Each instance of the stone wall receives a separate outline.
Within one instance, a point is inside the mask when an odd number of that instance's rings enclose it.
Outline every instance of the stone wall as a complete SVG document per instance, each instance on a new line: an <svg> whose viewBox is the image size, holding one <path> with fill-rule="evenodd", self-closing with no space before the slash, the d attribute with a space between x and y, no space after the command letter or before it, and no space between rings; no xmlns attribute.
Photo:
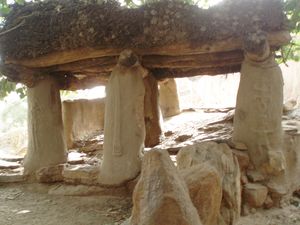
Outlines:
<svg viewBox="0 0 300 225"><path fill-rule="evenodd" d="M62 105L64 130L68 149L69 148L72 148L75 140L79 140L85 137L94 133L98 130L102 130L104 127L104 121L105 99L79 99L77 100L71 100L63 101Z"/></svg>

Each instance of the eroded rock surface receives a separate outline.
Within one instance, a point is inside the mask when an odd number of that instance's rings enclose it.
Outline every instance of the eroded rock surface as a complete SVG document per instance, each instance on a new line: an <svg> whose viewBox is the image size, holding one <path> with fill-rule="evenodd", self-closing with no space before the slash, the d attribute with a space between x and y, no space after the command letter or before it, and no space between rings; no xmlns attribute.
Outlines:
<svg viewBox="0 0 300 225"><path fill-rule="evenodd" d="M241 199L240 172L239 166L237 160L233 155L231 149L225 144L218 144L214 142L205 142L182 148L177 156L177 164L179 169L185 169L200 165L204 163L208 163L215 168L221 178L223 194L220 212L221 216L220 216L218 224L226 224L231 225L236 223L240 217Z"/></svg>
<svg viewBox="0 0 300 225"><path fill-rule="evenodd" d="M180 171L189 190L189 193L193 203L196 208L201 219L204 225L217 225L220 214L220 210L222 198L222 187L221 178L217 170L207 163L205 163L186 169Z"/></svg>
<svg viewBox="0 0 300 225"><path fill-rule="evenodd" d="M135 188L133 196L133 204L134 204L131 218L127 223L131 225L200 225L202 224L196 209L194 206L188 193L188 188L176 169L167 152L165 151L153 150L145 154L143 161L142 172L141 177Z"/></svg>

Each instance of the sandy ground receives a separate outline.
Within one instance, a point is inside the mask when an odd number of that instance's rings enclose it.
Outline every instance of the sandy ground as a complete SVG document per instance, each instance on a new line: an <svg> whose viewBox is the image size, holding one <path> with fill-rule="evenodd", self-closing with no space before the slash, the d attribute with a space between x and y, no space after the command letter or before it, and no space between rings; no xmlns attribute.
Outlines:
<svg viewBox="0 0 300 225"><path fill-rule="evenodd" d="M131 199L127 197L119 197L94 195L84 196L69 196L48 194L49 189L53 189L53 185L31 184L0 184L0 225L119 225L123 221L130 216L132 206ZM173 133L166 137L160 147L168 149L174 149L179 146L210 139L214 140L221 139L226 140L232 131L232 125L226 123L220 124L215 122L227 116L227 112L206 114L197 112L188 112L168 120L164 123L164 131ZM286 202L285 207L268 210L259 210L245 217L241 218L238 225L300 225L300 198L294 198ZM68 193L68 186L60 186L61 193ZM206 127L207 124L213 124L209 127ZM96 150L92 155L97 154ZM203 119L200 122L199 118ZM88 188L84 186L83 189Z"/></svg>
<svg viewBox="0 0 300 225"><path fill-rule="evenodd" d="M93 196L72 196L50 195L47 192L50 186L44 185L15 184L13 185L0 185L0 224L3 225L118 225L130 215L131 207L131 200L125 197ZM300 199L294 198L292 201L283 208L259 211L246 217L242 217L238 225L300 225Z"/></svg>
<svg viewBox="0 0 300 225"><path fill-rule="evenodd" d="M131 207L131 202L129 198L101 196L68 196L52 195L46 194L49 186L43 185L18 185L10 185L0 186L0 224L3 225L105 225L116 224L128 217Z"/></svg>

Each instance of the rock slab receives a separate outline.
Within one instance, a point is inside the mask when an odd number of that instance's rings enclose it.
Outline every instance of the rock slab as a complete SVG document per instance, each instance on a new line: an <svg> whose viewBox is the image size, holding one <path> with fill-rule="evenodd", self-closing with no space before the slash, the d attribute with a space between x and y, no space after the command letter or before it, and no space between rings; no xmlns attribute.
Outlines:
<svg viewBox="0 0 300 225"><path fill-rule="evenodd" d="M143 160L141 177L136 186L133 196L133 209L131 218L126 224L135 225L202 225L199 216L195 207L194 207L188 192L188 189L183 179L177 170L166 151L154 150L146 153Z"/></svg>

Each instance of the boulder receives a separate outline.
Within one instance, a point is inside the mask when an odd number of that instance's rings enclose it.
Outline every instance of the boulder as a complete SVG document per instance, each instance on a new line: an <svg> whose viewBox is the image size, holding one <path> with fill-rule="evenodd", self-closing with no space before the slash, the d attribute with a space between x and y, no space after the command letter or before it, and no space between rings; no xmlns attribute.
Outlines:
<svg viewBox="0 0 300 225"><path fill-rule="evenodd" d="M36 178L38 182L45 183L51 183L63 181L62 170L63 172L64 166L63 164L59 164L61 165L57 165L46 167L44 167L36 171Z"/></svg>
<svg viewBox="0 0 300 225"><path fill-rule="evenodd" d="M96 184L97 182L97 177L99 172L99 168L97 166L87 165L83 165L85 164L81 165L69 165L65 166L65 167L62 174L63 176L63 178L66 183L75 184Z"/></svg>
<svg viewBox="0 0 300 225"><path fill-rule="evenodd" d="M260 184L256 183L249 183L245 185L243 189L243 201L250 206L254 208L258 208L263 206L263 205L267 199L268 193L268 188Z"/></svg>
<svg viewBox="0 0 300 225"><path fill-rule="evenodd" d="M189 190L190 196L194 205L198 211L198 213L204 225L217 225L220 214L220 210L222 198L222 189L221 178L219 174L216 169L207 163L204 163L187 169L181 170L181 174L185 181Z"/></svg>
<svg viewBox="0 0 300 225"><path fill-rule="evenodd" d="M239 164L240 170L243 171L247 170L247 168L248 168L250 164L250 160L249 156L246 152L242 151L239 151L234 149L232 150L234 155L234 157L235 155L237 159Z"/></svg>
<svg viewBox="0 0 300 225"><path fill-rule="evenodd" d="M133 207L131 219L126 224L135 225L200 225L202 224L196 209L194 206L188 193L188 189L180 174L178 172L166 151L153 150L146 153L143 160L141 177L135 188L133 196Z"/></svg>
<svg viewBox="0 0 300 225"><path fill-rule="evenodd" d="M238 220L240 216L241 206L241 189L240 180L241 176L238 162L228 145L223 143L219 144L214 142L205 142L185 147L180 150L177 156L177 165L179 169L186 169L204 163L208 163L215 168L221 178L223 194L220 213L221 215L218 223L221 224L229 224L227 225L235 224Z"/></svg>

